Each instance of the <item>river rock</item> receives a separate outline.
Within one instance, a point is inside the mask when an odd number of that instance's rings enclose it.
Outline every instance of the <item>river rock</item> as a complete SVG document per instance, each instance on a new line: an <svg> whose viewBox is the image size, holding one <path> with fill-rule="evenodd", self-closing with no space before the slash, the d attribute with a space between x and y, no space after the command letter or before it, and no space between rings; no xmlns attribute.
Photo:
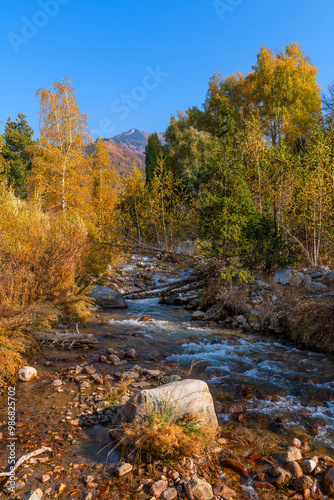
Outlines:
<svg viewBox="0 0 334 500"><path fill-rule="evenodd" d="M168 384L172 382L176 382L181 380L181 377L179 375L175 374L168 376L164 376L162 379L162 383L164 384Z"/></svg>
<svg viewBox="0 0 334 500"><path fill-rule="evenodd" d="M128 463L125 463L116 468L116 475L119 477L121 477L127 474L133 470L133 466L132 465Z"/></svg>
<svg viewBox="0 0 334 500"><path fill-rule="evenodd" d="M37 376L37 371L34 367L26 366L25 366L18 371L18 378L20 381L27 382L34 380Z"/></svg>
<svg viewBox="0 0 334 500"><path fill-rule="evenodd" d="M313 291L319 292L323 292L327 291L328 287L325 284L317 282L312 282L309 286L308 288Z"/></svg>
<svg viewBox="0 0 334 500"><path fill-rule="evenodd" d="M205 481L198 478L199 477L194 477L187 483L186 488L186 493L189 500L211 500L213 496L213 493L211 485Z"/></svg>
<svg viewBox="0 0 334 500"><path fill-rule="evenodd" d="M276 268L275 274L273 280L276 283L284 285L288 284L290 282L292 277L291 272L289 267L282 267L277 269Z"/></svg>
<svg viewBox="0 0 334 500"><path fill-rule="evenodd" d="M202 311L195 311L192 315L192 320L196 321L197 320L202 320L206 319L206 316L204 312Z"/></svg>
<svg viewBox="0 0 334 500"><path fill-rule="evenodd" d="M311 459L309 461L308 459L303 461L302 466L304 473L307 474L311 473L316 468L317 464L317 462Z"/></svg>
<svg viewBox="0 0 334 500"><path fill-rule="evenodd" d="M285 462L289 463L289 462L302 460L302 458L303 458L300 450L294 446L289 446L284 456L284 458Z"/></svg>
<svg viewBox="0 0 334 500"><path fill-rule="evenodd" d="M295 479L294 482L294 488L298 491L302 490L311 489L314 483L313 479L311 477L303 475L303 476L300 477Z"/></svg>
<svg viewBox="0 0 334 500"><path fill-rule="evenodd" d="M214 486L213 491L214 495L218 496L227 500L232 500L234 496L235 498L237 495L236 491L233 490L229 488L224 484L223 483L219 483Z"/></svg>
<svg viewBox="0 0 334 500"><path fill-rule="evenodd" d="M116 355L115 354L112 354L108 355L108 356L107 360L113 362L111 363L116 364L120 362L120 358Z"/></svg>
<svg viewBox="0 0 334 500"><path fill-rule="evenodd" d="M298 462L294 461L291 461L288 465L289 470L295 478L298 478L302 476L303 475L303 471L301 467Z"/></svg>
<svg viewBox="0 0 334 500"><path fill-rule="evenodd" d="M292 441L291 445L297 448L301 448L302 444L300 440L298 438L294 438Z"/></svg>
<svg viewBox="0 0 334 500"><path fill-rule="evenodd" d="M161 372L159 371L161 370L157 370L151 369L153 370L147 369L146 372L146 374L152 377L159 377Z"/></svg>
<svg viewBox="0 0 334 500"><path fill-rule="evenodd" d="M327 275L327 279L330 281L333 281L334 279L334 271L329 271Z"/></svg>
<svg viewBox="0 0 334 500"><path fill-rule="evenodd" d="M26 493L24 497L24 500L41 500L43 494L42 492L42 496L39 496L36 489L36 491Z"/></svg>
<svg viewBox="0 0 334 500"><path fill-rule="evenodd" d="M84 367L84 372L89 375L92 375L96 373L96 371L95 367L91 365L88 365Z"/></svg>
<svg viewBox="0 0 334 500"><path fill-rule="evenodd" d="M243 315L239 315L235 317L236 320L239 324L244 325L247 323L247 318Z"/></svg>
<svg viewBox="0 0 334 500"><path fill-rule="evenodd" d="M133 359L137 358L137 354L135 349L132 348L127 351L126 350L125 356L128 358Z"/></svg>
<svg viewBox="0 0 334 500"><path fill-rule="evenodd" d="M62 384L62 380L60 379L55 379L51 384L51 386L58 387L60 387Z"/></svg>
<svg viewBox="0 0 334 500"><path fill-rule="evenodd" d="M163 407L165 410L167 405L173 408L170 421L175 421L189 414L194 415L204 423L217 428L218 423L214 408L212 396L207 385L204 381L192 379L188 379L178 382L174 382L151 389L142 390L129 399L129 400L118 412L115 416L112 422L113 426L119 426L124 422L130 422L134 420L145 420L149 409L159 413Z"/></svg>
<svg viewBox="0 0 334 500"><path fill-rule="evenodd" d="M178 494L176 489L172 487L169 487L162 492L161 497L162 500L173 500L177 498L177 494Z"/></svg>
<svg viewBox="0 0 334 500"><path fill-rule="evenodd" d="M108 287L98 285L93 288L94 289L90 292L89 296L95 299L96 303L101 306L105 308L114 308L123 309L128 307L122 295L118 292Z"/></svg>
<svg viewBox="0 0 334 500"><path fill-rule="evenodd" d="M292 476L290 472L280 467L275 467L272 472L273 477L275 478L273 482L277 487L281 487L287 484L291 478L291 476Z"/></svg>
<svg viewBox="0 0 334 500"><path fill-rule="evenodd" d="M150 492L155 498L160 498L160 496L164 490L166 490L168 486L168 482L164 480L160 480L155 482L151 485Z"/></svg>
<svg viewBox="0 0 334 500"><path fill-rule="evenodd" d="M334 467L331 467L326 473L324 477L324 487L326 494L332 498L334 498Z"/></svg>

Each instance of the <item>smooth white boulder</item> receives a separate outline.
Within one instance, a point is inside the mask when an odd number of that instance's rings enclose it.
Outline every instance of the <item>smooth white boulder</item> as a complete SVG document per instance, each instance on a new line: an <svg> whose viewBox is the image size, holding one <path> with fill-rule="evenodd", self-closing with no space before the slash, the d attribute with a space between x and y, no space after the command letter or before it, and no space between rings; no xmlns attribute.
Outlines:
<svg viewBox="0 0 334 500"><path fill-rule="evenodd" d="M26 366L25 366L18 371L18 378L20 381L27 382L34 380L37 376L37 371L34 367Z"/></svg>
<svg viewBox="0 0 334 500"><path fill-rule="evenodd" d="M142 390L129 399L125 405L121 408L115 416L112 422L113 426L119 426L123 423L128 423L134 420L145 421L149 413L156 412L158 415L166 412L170 413L170 417L169 421L173 422L183 418L188 415L193 415L205 424L213 427L217 427L218 423L211 394L207 385L204 381L192 379L188 379L178 382L174 382L160 386L154 389Z"/></svg>

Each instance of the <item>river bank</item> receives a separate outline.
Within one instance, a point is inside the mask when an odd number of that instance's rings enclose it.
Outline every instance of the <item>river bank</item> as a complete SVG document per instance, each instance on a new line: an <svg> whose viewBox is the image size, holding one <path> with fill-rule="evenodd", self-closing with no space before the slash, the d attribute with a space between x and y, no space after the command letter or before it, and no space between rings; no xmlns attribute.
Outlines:
<svg viewBox="0 0 334 500"><path fill-rule="evenodd" d="M91 319L79 327L82 333L94 335L98 341L96 345L72 349L44 347L30 362L38 370L38 380L18 384L16 390L17 414L17 458L44 445L52 448L52 455L38 457L19 470L17 476L22 488L16 498L24 498L23 492L42 489L46 498L151 498L151 484L162 476L167 477L170 488L178 490L178 498L186 498L185 485L194 473L214 487L221 482L236 492L237 498L290 498L297 494L292 480L283 488L276 486L272 471L273 466L288 467L283 458L287 446L296 436L302 442L304 458L327 457L334 454L333 363L331 356L303 351L282 344L275 338L237 328L231 329L208 321L192 321L193 311L184 307L159 304L158 298L128 301L128 309L110 311L96 310ZM222 433L209 462L193 461L193 468L188 470L185 464L155 463L138 462L137 456L131 464L134 469L126 476L116 477L119 460L129 462L129 458L113 452L109 436L110 419L116 405L121 404L133 393L145 387L153 387L170 380L171 376L183 378L192 377L207 381L213 395ZM6 399L0 401L2 442L0 459L2 472L6 466ZM179 278L166 269L165 276L145 264L135 270L152 276L153 283ZM118 401L110 401L110 388L117 386L123 376L129 377L130 384ZM323 492L321 479L332 462L321 459L317 478L312 476L318 490ZM238 471L231 469L231 458L243 466ZM126 276L119 284L126 287Z"/></svg>

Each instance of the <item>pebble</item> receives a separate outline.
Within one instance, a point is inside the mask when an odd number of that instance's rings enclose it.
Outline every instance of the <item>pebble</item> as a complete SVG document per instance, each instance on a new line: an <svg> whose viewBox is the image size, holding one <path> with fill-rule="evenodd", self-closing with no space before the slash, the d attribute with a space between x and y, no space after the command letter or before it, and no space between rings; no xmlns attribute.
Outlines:
<svg viewBox="0 0 334 500"><path fill-rule="evenodd" d="M96 370L92 365L88 365L86 366L85 366L83 370L85 370L83 371L89 375L93 375L96 371Z"/></svg>
<svg viewBox="0 0 334 500"><path fill-rule="evenodd" d="M311 477L303 475L303 476L300 477L295 479L294 482L294 488L298 491L307 489L311 489L314 483L313 479Z"/></svg>
<svg viewBox="0 0 334 500"><path fill-rule="evenodd" d="M302 464L302 467L305 474L309 474L309 473L313 472L317 465L317 464L318 463L311 459L310 460L306 459L308 460L304 460Z"/></svg>
<svg viewBox="0 0 334 500"><path fill-rule="evenodd" d="M130 349L125 353L127 354L125 354L127 358L131 358L132 359L137 358L137 354L135 349Z"/></svg>
<svg viewBox="0 0 334 500"><path fill-rule="evenodd" d="M133 466L132 465L128 463L125 463L116 468L116 475L119 477L123 476L127 474L133 470Z"/></svg>
<svg viewBox="0 0 334 500"><path fill-rule="evenodd" d="M58 387L62 385L63 383L61 379L55 379L51 384L51 386Z"/></svg>
<svg viewBox="0 0 334 500"><path fill-rule="evenodd" d="M161 493L166 489L167 489L168 485L167 481L163 480L161 480L154 482L151 486L150 490L150 494L151 494L156 498L160 498Z"/></svg>
<svg viewBox="0 0 334 500"><path fill-rule="evenodd" d="M291 461L288 466L289 470L295 478L298 478L302 476L303 475L303 471L301 467L298 462L294 461Z"/></svg>
<svg viewBox="0 0 334 500"><path fill-rule="evenodd" d="M177 499L177 494L178 494L176 489L172 487L169 487L162 492L161 496L162 500L174 500L176 497Z"/></svg>
<svg viewBox="0 0 334 500"><path fill-rule="evenodd" d="M273 483L277 486L282 486L288 483L288 482L291 478L291 473L288 471L280 467L277 467L273 469L272 473L275 479L274 479Z"/></svg>
<svg viewBox="0 0 334 500"><path fill-rule="evenodd" d="M227 500L229 500L237 496L237 493L233 490L229 488L224 484L223 483L219 483L215 485L213 489L213 493L217 496L219 496Z"/></svg>
<svg viewBox="0 0 334 500"><path fill-rule="evenodd" d="M91 483L94 482L94 477L91 475L87 475L84 479L85 484Z"/></svg>
<svg viewBox="0 0 334 500"><path fill-rule="evenodd" d="M205 481L202 480L197 477L193 477L186 485L186 493L189 500L211 500L213 496L213 493L211 485Z"/></svg>
<svg viewBox="0 0 334 500"><path fill-rule="evenodd" d="M58 486L57 490L60 495L66 488L66 484L62 483Z"/></svg>
<svg viewBox="0 0 334 500"><path fill-rule="evenodd" d="M71 419L73 420L68 420L68 423L73 426L79 426L80 423L80 419Z"/></svg>
<svg viewBox="0 0 334 500"><path fill-rule="evenodd" d="M292 446L297 448L301 448L301 444L302 445L300 440L298 438L294 438L292 442Z"/></svg>
<svg viewBox="0 0 334 500"><path fill-rule="evenodd" d="M50 480L50 478L51 478L49 474L45 474L40 477L40 482L44 483Z"/></svg>
<svg viewBox="0 0 334 500"><path fill-rule="evenodd" d="M301 452L298 447L293 446L289 446L284 456L284 460L289 463L289 462L301 460L303 459Z"/></svg>

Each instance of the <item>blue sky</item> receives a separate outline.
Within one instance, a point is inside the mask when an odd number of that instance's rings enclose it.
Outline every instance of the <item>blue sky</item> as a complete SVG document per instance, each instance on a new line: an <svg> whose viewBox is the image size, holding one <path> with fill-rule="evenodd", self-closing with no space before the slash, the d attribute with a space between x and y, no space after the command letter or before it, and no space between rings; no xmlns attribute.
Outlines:
<svg viewBox="0 0 334 500"><path fill-rule="evenodd" d="M261 45L275 49L282 49L293 40L300 43L319 70L318 80L324 91L334 78L333 55L334 51L333 0L321 0L323 2L283 0L272 2L265 0L172 0L166 2L152 1L86 0L2 0L0 23L2 76L0 83L1 91L0 120L5 123L8 117L15 118L18 112L23 112L38 135L38 116L39 102L35 97L36 89L49 86L67 76L71 77L81 111L87 113L93 136L109 137L135 127L148 132L165 131L171 116L176 110L203 104L209 78L216 70L226 76L239 70L245 73L254 65Z"/></svg>

